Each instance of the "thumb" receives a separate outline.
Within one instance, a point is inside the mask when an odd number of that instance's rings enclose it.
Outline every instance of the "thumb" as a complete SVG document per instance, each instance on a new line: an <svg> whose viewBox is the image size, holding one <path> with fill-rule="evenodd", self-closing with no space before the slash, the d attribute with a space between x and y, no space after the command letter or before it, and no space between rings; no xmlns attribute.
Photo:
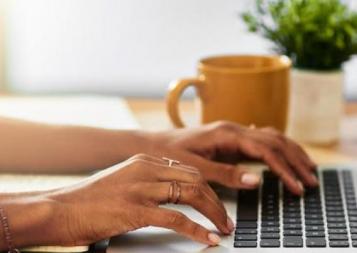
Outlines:
<svg viewBox="0 0 357 253"><path fill-rule="evenodd" d="M249 169L244 166L240 165L234 165L217 162L206 159L198 155L189 153L183 157L182 161L198 168L206 180L218 183L225 186L233 188L246 189L251 189L256 188L259 184L261 180L260 175L250 172Z"/></svg>

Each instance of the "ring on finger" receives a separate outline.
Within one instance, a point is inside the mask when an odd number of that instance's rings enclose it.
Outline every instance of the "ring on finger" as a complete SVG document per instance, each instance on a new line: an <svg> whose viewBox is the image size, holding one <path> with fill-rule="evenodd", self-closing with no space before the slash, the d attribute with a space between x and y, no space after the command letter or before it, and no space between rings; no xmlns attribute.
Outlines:
<svg viewBox="0 0 357 253"><path fill-rule="evenodd" d="M172 181L170 184L169 190L168 203L178 204L180 200L181 194L181 185L176 181Z"/></svg>
<svg viewBox="0 0 357 253"><path fill-rule="evenodd" d="M162 157L163 160L168 162L168 166L171 167L174 165L179 165L180 163L180 161L172 159L166 157Z"/></svg>

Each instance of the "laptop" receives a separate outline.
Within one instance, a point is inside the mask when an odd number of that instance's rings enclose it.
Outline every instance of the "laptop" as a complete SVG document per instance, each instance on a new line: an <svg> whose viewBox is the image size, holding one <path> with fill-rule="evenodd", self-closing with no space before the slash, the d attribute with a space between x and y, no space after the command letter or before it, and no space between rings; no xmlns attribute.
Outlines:
<svg viewBox="0 0 357 253"><path fill-rule="evenodd" d="M233 234L222 238L220 245L215 247L209 247L189 240L171 231L158 228L146 228L113 238L112 238L107 252L118 252L122 253L129 252L207 252L211 253L236 252L246 253L259 252L269 253L284 252L291 250L295 252L357 252L357 206L356 202L357 180L357 166L321 166L316 173L321 185L314 189L307 189L302 197L293 196L282 184L277 177L265 168L261 169L263 182L257 190L246 190L230 192L226 191L222 198L229 215L236 220L236 228ZM209 228L214 230L212 223L190 207L180 206L171 206L178 209L194 220Z"/></svg>

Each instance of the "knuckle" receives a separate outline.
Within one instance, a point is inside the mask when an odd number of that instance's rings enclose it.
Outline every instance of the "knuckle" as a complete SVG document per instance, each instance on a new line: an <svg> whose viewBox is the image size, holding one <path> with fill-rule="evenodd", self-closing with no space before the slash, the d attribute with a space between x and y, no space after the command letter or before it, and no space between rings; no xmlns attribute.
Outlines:
<svg viewBox="0 0 357 253"><path fill-rule="evenodd" d="M240 182L235 179L239 177L240 177L241 171L241 170L232 169L231 167L224 167L226 168L222 168L222 175L224 179L225 182L231 186L234 186L236 181L236 183Z"/></svg>
<svg viewBox="0 0 357 253"><path fill-rule="evenodd" d="M172 225L173 226L179 226L183 224L185 220L185 216L181 213L177 212L173 212L175 213L171 213L168 218L168 223Z"/></svg>
<svg viewBox="0 0 357 253"><path fill-rule="evenodd" d="M130 161L131 165L133 165L134 167L138 166L136 167L141 167L145 162L145 160L141 159L134 159L136 160L132 160Z"/></svg>
<svg viewBox="0 0 357 253"><path fill-rule="evenodd" d="M282 148L283 148L280 144L279 142L275 141L273 142L271 142L266 150L267 153L271 153L271 155L275 155L281 152Z"/></svg>
<svg viewBox="0 0 357 253"><path fill-rule="evenodd" d="M150 156L146 154L142 153L137 153L139 154L136 154L129 159L136 160L145 160L149 158Z"/></svg>
<svg viewBox="0 0 357 253"><path fill-rule="evenodd" d="M276 129L273 127L266 127L261 130L264 130L266 132L267 132L274 135L279 134L281 133Z"/></svg>
<svg viewBox="0 0 357 253"><path fill-rule="evenodd" d="M200 183L194 183L188 186L188 190L193 198L198 198L202 196L202 184Z"/></svg>
<svg viewBox="0 0 357 253"><path fill-rule="evenodd" d="M214 130L222 130L224 131L232 129L234 127L234 123L233 123L229 121L223 120L221 120L214 123Z"/></svg>
<svg viewBox="0 0 357 253"><path fill-rule="evenodd" d="M195 184L201 184L203 180L202 176L198 174L192 174L192 182Z"/></svg>
<svg viewBox="0 0 357 253"><path fill-rule="evenodd" d="M270 160L275 158L276 156L276 152L275 148L264 148L263 151L263 156L266 160Z"/></svg>
<svg viewBox="0 0 357 253"><path fill-rule="evenodd" d="M198 235L200 231L200 226L197 224L195 223L191 223L193 224L190 224L189 228L190 232L194 235Z"/></svg>

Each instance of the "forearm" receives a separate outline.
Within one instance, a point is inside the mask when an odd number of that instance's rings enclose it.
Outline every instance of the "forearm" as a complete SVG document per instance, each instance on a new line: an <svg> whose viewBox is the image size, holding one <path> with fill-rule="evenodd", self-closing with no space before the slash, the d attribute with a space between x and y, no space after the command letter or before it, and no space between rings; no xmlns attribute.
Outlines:
<svg viewBox="0 0 357 253"><path fill-rule="evenodd" d="M105 168L121 161L136 153L144 152L149 144L148 137L150 135L139 131L126 131L110 130L76 126L57 126L16 120L4 118L0 118L0 171L35 172L78 172Z"/></svg>

